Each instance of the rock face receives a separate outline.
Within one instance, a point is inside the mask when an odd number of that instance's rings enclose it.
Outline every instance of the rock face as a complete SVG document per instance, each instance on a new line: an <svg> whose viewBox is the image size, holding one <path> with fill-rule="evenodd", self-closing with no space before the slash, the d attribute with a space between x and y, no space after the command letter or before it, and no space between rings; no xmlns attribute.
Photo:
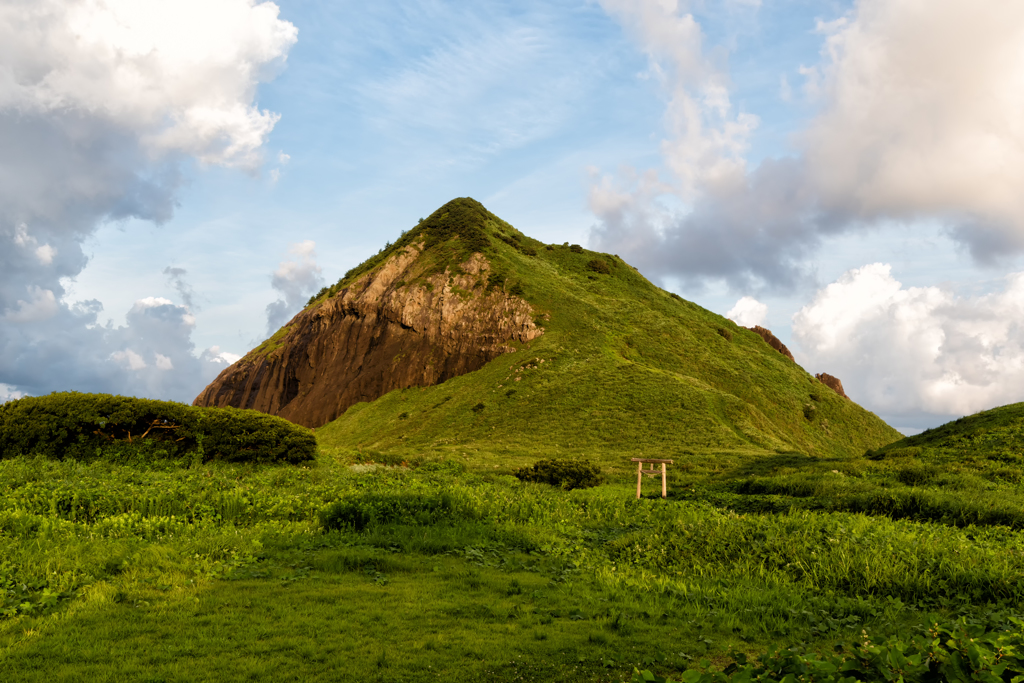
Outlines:
<svg viewBox="0 0 1024 683"><path fill-rule="evenodd" d="M849 398L845 393L841 382L838 378L825 373L815 374L815 376L820 382L834 391L843 397L849 400Z"/></svg>
<svg viewBox="0 0 1024 683"><path fill-rule="evenodd" d="M777 351L795 362L793 355L783 343L768 329L760 326L755 326L749 329L761 336L764 341Z"/></svg>
<svg viewBox="0 0 1024 683"><path fill-rule="evenodd" d="M357 279L352 285L300 312L275 336L222 372L195 400L194 405L250 408L273 414L309 427L318 427L340 416L348 408L359 401L371 401L395 389L431 385L478 369L503 353L512 351L511 341L526 342L542 335L528 301L488 285L490 263L478 252L457 268L446 268L444 272L425 274L417 264L424 246L418 243L398 251L379 268Z"/></svg>

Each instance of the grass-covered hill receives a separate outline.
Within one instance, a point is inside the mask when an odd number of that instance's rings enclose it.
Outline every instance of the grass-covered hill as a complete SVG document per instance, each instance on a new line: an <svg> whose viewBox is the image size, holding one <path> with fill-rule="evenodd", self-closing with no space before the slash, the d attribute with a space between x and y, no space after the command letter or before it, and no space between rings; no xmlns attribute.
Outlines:
<svg viewBox="0 0 1024 683"><path fill-rule="evenodd" d="M547 456L583 455L623 462L623 456L682 458L708 452L793 452L823 455L856 455L896 440L901 436L873 414L836 394L752 332L656 286L617 256L589 251L577 245L548 245L532 239L470 199L455 199L309 302L315 308L379 270L414 244L423 244L423 273L446 272L454 279L472 252L482 253L489 262L488 274L455 294L465 298L483 296L497 286L528 301L544 334L528 342L507 341L514 352L501 355L480 369L433 386L402 389L349 408L339 419L316 431L321 446L412 455L430 451L490 453L503 462ZM413 281L400 283L403 288L421 286Z"/></svg>
<svg viewBox="0 0 1024 683"><path fill-rule="evenodd" d="M1024 403L1016 403L995 408L955 420L938 427L893 442L868 454L872 459L915 458L934 465L939 465L946 461L969 462L978 464L989 463L996 467L1024 464Z"/></svg>

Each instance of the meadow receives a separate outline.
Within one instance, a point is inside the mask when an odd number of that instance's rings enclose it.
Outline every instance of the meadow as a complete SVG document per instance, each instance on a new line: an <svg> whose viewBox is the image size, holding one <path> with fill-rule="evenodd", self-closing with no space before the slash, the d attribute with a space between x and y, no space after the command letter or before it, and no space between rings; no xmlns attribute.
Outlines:
<svg viewBox="0 0 1024 683"><path fill-rule="evenodd" d="M685 681L712 680L733 664L787 647L774 674L762 672L761 679L826 680L830 656L837 662L877 660L868 673L846 672L854 680L942 680L911 675L915 666L928 673L928 648L946 648L946 667L970 680L1009 680L1019 673L1020 615L1024 592L1024 544L1017 530L1023 517L1018 478L1007 476L1007 462L981 458L920 477L920 456L890 458L732 452L700 452L670 468L670 496L636 500L627 462L599 487L569 491L516 479L502 456L486 453L401 456L349 450L322 442L317 460L296 465L76 462L27 457L0 460L0 679L7 681L441 680L624 681L637 669Z"/></svg>
<svg viewBox="0 0 1024 683"><path fill-rule="evenodd" d="M354 406L313 433L264 414L102 396L62 395L13 401L0 409L0 680L5 681L659 681L669 677L689 683L832 681L1024 681L1024 539L1024 405L1008 406L906 440L876 416L831 390L752 332L656 287L616 256L534 241L468 198L453 201L308 302L313 307L360 283L398 251L422 239L418 278L460 268L468 252L487 253L491 272L457 297L479 296L497 287L528 300L544 335L518 344L482 368L433 386L399 389ZM514 477L517 469L548 459L586 459L603 470L602 485L570 490ZM636 500L632 456L671 458L668 499L650 482L650 496ZM280 355L289 337L285 328L250 354Z"/></svg>

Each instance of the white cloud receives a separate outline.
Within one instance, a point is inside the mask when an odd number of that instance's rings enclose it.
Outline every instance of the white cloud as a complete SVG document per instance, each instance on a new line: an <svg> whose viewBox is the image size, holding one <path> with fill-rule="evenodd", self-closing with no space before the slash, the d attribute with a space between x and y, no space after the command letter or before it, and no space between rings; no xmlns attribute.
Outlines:
<svg viewBox="0 0 1024 683"><path fill-rule="evenodd" d="M621 22L638 41L651 61L651 70L671 96L666 109L666 126L670 135L661 145L663 155L673 176L674 191L687 201L692 200L710 187L726 186L738 182L746 171L745 153L750 134L758 125L757 117L747 113L733 114L728 89L728 77L704 55L702 29L692 14L676 3L658 0L599 0L602 7ZM603 199L592 196L592 204L599 207ZM591 194L602 192L596 185Z"/></svg>
<svg viewBox="0 0 1024 683"><path fill-rule="evenodd" d="M102 221L129 218L163 222L173 215L184 160L255 171L260 164L263 146L279 115L257 107L255 89L281 69L297 34L294 25L279 19L276 4L251 0L9 0L0 6L0 222L0 382L29 395L69 389L114 392L190 400L216 372L218 363L195 356L190 336L196 321L190 310L160 298L140 299L128 313L126 327L98 325L101 302L87 301L69 307L65 289L88 263L82 245ZM192 294L177 268L166 271L189 307Z"/></svg>
<svg viewBox="0 0 1024 683"><path fill-rule="evenodd" d="M701 29L679 2L607 0L601 4L628 27L654 62L652 69L670 93L665 122L670 138L662 144L662 157L671 179L640 172L616 181L603 177L591 184L590 205L599 222L590 235L597 248L621 254L653 277L670 276L691 286L723 280L735 290L788 289L809 279L806 260L826 235L873 228L888 229L922 218L942 221L979 263L1024 250L1024 51L1024 5L1016 0L992 0L983 11L957 0L859 0L848 16L815 24L824 41L820 64L800 67L806 95L820 110L795 138L794 156L765 160L749 171L744 159L747 141L758 122L751 115L731 113L727 75L716 71L703 56Z"/></svg>
<svg viewBox="0 0 1024 683"><path fill-rule="evenodd" d="M23 397L25 394L6 384L0 383L0 404Z"/></svg>
<svg viewBox="0 0 1024 683"><path fill-rule="evenodd" d="M202 357L214 363L230 365L236 362L242 358L240 355L225 351L222 351L220 347L215 345L210 347L203 352Z"/></svg>
<svg viewBox="0 0 1024 683"><path fill-rule="evenodd" d="M284 296L267 306L267 335L271 335L301 309L311 295L323 286L321 268L316 264L315 241L306 240L289 246L289 253L300 258L296 261L282 261L272 275L271 280L272 287Z"/></svg>
<svg viewBox="0 0 1024 683"><path fill-rule="evenodd" d="M1024 399L1024 278L1024 272L1008 276L1003 290L982 296L961 296L937 287L905 287L892 276L890 265L876 263L852 270L818 292L813 302L793 316L793 337L803 351L799 361L811 370L840 376L849 395L883 416L905 416L925 413L944 416L957 416Z"/></svg>
<svg viewBox="0 0 1024 683"><path fill-rule="evenodd" d="M35 250L35 254L40 263L44 265L48 265L52 264L56 253L56 249L47 244L36 248Z"/></svg>
<svg viewBox="0 0 1024 683"><path fill-rule="evenodd" d="M726 313L726 317L732 320L738 324L745 327L752 327L762 324L766 318L768 309L767 305L749 296L744 296Z"/></svg>
<svg viewBox="0 0 1024 683"><path fill-rule="evenodd" d="M282 62L298 34L295 26L278 18L278 7L272 3L255 4L252 0L178 0L172 4L157 0L36 0L8 3L0 9L0 45L5 45L0 60L5 65L0 82L0 107L32 116L70 110L114 123L120 130L133 130L153 155L176 150L210 163L251 168L258 164L260 147L279 117L252 105L256 85L269 66Z"/></svg>
<svg viewBox="0 0 1024 683"><path fill-rule="evenodd" d="M47 320L57 314L59 308L53 291L35 286L29 286L31 301L18 300L16 310L10 310L5 313L4 319L10 322L21 324Z"/></svg>
<svg viewBox="0 0 1024 683"><path fill-rule="evenodd" d="M793 91L786 75L782 74L780 77L779 88L779 99L784 102L788 103L792 101L793 97Z"/></svg>
<svg viewBox="0 0 1024 683"><path fill-rule="evenodd" d="M121 362L131 370L136 371L146 368L147 365L142 356L130 349L122 351L118 351L111 354L113 360Z"/></svg>
<svg viewBox="0 0 1024 683"><path fill-rule="evenodd" d="M16 226L13 238L14 244L25 249L29 250L33 253L40 264L44 265L48 265L52 264L57 250L50 245L46 244L39 246L35 237L29 234L27 226L23 223Z"/></svg>
<svg viewBox="0 0 1024 683"><path fill-rule="evenodd" d="M959 221L957 234L979 258L992 258L1008 246L1024 248L1024 78L1024 5L1016 0L992 0L979 7L957 0L860 0L849 19L818 27L827 36L823 72L825 109L802 135L802 147L808 161L810 179L824 204L865 217L940 215Z"/></svg>

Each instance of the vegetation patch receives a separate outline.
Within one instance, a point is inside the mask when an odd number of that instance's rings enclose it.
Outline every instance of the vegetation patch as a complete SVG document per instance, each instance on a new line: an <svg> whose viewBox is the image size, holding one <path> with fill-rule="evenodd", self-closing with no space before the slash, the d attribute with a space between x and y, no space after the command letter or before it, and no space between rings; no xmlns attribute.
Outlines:
<svg viewBox="0 0 1024 683"><path fill-rule="evenodd" d="M599 466L587 460L549 459L539 461L530 466L516 470L515 475L520 481L550 484L566 490L595 487L605 482Z"/></svg>
<svg viewBox="0 0 1024 683"><path fill-rule="evenodd" d="M126 462L174 461L183 464L217 461L240 462L300 462L314 459L316 446L315 438L309 430L277 417L250 410L196 407L178 403L113 395L66 392L39 397L26 397L0 405L0 458L39 456L52 459L99 460Z"/></svg>
<svg viewBox="0 0 1024 683"><path fill-rule="evenodd" d="M590 271L602 274L610 274L611 270L609 265L605 260L596 258L589 261L586 265L586 269Z"/></svg>

